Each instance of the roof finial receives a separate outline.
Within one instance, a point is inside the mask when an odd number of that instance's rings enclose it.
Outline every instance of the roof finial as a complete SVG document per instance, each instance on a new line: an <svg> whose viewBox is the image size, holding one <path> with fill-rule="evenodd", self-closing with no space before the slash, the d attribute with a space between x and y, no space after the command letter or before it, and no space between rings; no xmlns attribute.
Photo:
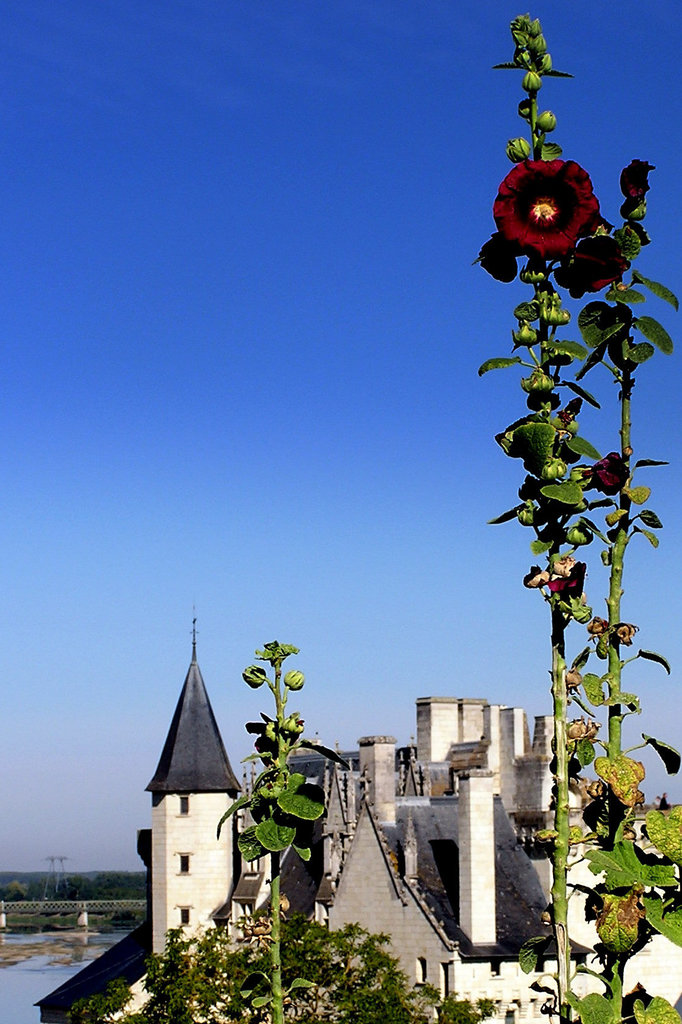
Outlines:
<svg viewBox="0 0 682 1024"><path fill-rule="evenodd" d="M196 663L196 639L197 631L196 627L197 619L195 614L192 621L192 661ZM195 611L194 607L192 611Z"/></svg>

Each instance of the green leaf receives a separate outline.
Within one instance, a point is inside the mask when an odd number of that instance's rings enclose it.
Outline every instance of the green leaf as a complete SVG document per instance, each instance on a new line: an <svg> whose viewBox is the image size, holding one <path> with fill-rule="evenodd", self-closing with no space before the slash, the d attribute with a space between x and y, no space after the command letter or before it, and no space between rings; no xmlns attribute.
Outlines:
<svg viewBox="0 0 682 1024"><path fill-rule="evenodd" d="M551 936L536 936L524 942L519 952L519 963L522 970L526 974L532 973L537 967L538 961L548 947L551 940Z"/></svg>
<svg viewBox="0 0 682 1024"><path fill-rule="evenodd" d="M679 309L679 302L675 294L665 286L657 282L647 278L635 270L632 275L633 280L647 288L656 296L671 304L677 312Z"/></svg>
<svg viewBox="0 0 682 1024"><path fill-rule="evenodd" d="M234 813L242 807L250 805L251 801L251 795L247 796L243 796L233 803L230 807L222 816L217 826L217 839L221 838L220 837L222 827L226 820Z"/></svg>
<svg viewBox="0 0 682 1024"><path fill-rule="evenodd" d="M544 553L550 549L552 545L552 541L545 541L538 539L532 541L530 545L531 552L536 555L539 555Z"/></svg>
<svg viewBox="0 0 682 1024"><path fill-rule="evenodd" d="M286 991L286 994L290 993L296 989L307 989L316 987L316 983L299 977L293 980L291 984Z"/></svg>
<svg viewBox="0 0 682 1024"><path fill-rule="evenodd" d="M648 527L652 529L661 529L663 525L656 513L651 510L646 509L639 513L638 518Z"/></svg>
<svg viewBox="0 0 682 1024"><path fill-rule="evenodd" d="M326 758L342 766L348 771L352 766L334 750L314 741L303 739L298 742L297 747L308 749L320 753Z"/></svg>
<svg viewBox="0 0 682 1024"><path fill-rule="evenodd" d="M565 382L565 386L582 398L589 404L596 408L602 408L594 396L579 385L573 382Z"/></svg>
<svg viewBox="0 0 682 1024"><path fill-rule="evenodd" d="M552 351L561 354L569 355L577 358L584 359L587 355L587 351L584 346L577 342L567 340L563 341L555 341L547 342Z"/></svg>
<svg viewBox="0 0 682 1024"><path fill-rule="evenodd" d="M478 370L478 375L481 376L490 371L496 369L506 368L522 362L521 357L500 357L489 359L482 364L481 365Z"/></svg>
<svg viewBox="0 0 682 1024"><path fill-rule="evenodd" d="M609 337L614 330L613 313L611 308L608 304L601 301L594 301L587 304L578 315L578 326L588 347L594 348Z"/></svg>
<svg viewBox="0 0 682 1024"><path fill-rule="evenodd" d="M510 70L518 70L519 65L514 62L504 62L492 66L493 70L501 69Z"/></svg>
<svg viewBox="0 0 682 1024"><path fill-rule="evenodd" d="M654 548L657 548L659 545L659 538L653 533L646 529L635 526L633 528L633 533L639 533L645 536L649 541Z"/></svg>
<svg viewBox="0 0 682 1024"><path fill-rule="evenodd" d="M296 834L296 829L290 826L279 824L270 817L261 822L256 827L256 836L261 845L267 850L271 852L279 852L290 846Z"/></svg>
<svg viewBox="0 0 682 1024"><path fill-rule="evenodd" d="M638 999L634 1003L634 1013L637 1024L680 1024L681 1018L677 1011L664 997L654 996L645 1008L643 1001Z"/></svg>
<svg viewBox="0 0 682 1024"><path fill-rule="evenodd" d="M515 308L512 315L519 321L523 320L531 322L537 319L540 314L540 307L538 302L534 301L520 303Z"/></svg>
<svg viewBox="0 0 682 1024"><path fill-rule="evenodd" d="M311 851L309 847L303 847L299 846L295 843L292 843L292 847L300 858L304 861L309 861L311 857Z"/></svg>
<svg viewBox="0 0 682 1024"><path fill-rule="evenodd" d="M272 994L253 998L252 1003L253 1008L260 1008L265 1006L269 1004L272 1000Z"/></svg>
<svg viewBox="0 0 682 1024"><path fill-rule="evenodd" d="M658 810L652 810L647 813L645 818L647 833L650 839L658 850L676 864L682 865L682 806L677 805L666 814ZM679 909L682 915L682 908Z"/></svg>
<svg viewBox="0 0 682 1024"><path fill-rule="evenodd" d="M541 148L541 159L545 161L550 161L559 158L563 151L560 145L551 142L549 143L544 143Z"/></svg>
<svg viewBox="0 0 682 1024"><path fill-rule="evenodd" d="M239 836L237 841L238 847L245 860L250 861L259 858L265 854L265 850L263 846L256 836L256 825L247 827Z"/></svg>
<svg viewBox="0 0 682 1024"><path fill-rule="evenodd" d="M640 365L652 358L655 352L654 348L649 342L643 342L634 345L630 344L627 346L626 353L628 359L636 364Z"/></svg>
<svg viewBox="0 0 682 1024"><path fill-rule="evenodd" d="M612 286L606 294L606 298L612 301L621 302L629 305L642 303L646 301L645 296L640 292L635 289L629 288L622 290Z"/></svg>
<svg viewBox="0 0 682 1024"><path fill-rule="evenodd" d="M601 459L601 454L589 441L577 435L572 437L564 442L567 448L572 452L578 455L587 457L596 461Z"/></svg>
<svg viewBox="0 0 682 1024"><path fill-rule="evenodd" d="M602 906L595 923L599 937L606 948L616 953L630 952L638 939L640 918L645 916L639 898L639 890L635 888L626 894L604 893L602 897Z"/></svg>
<svg viewBox="0 0 682 1024"><path fill-rule="evenodd" d="M639 883L649 886L677 887L677 875L674 865L665 863L660 860L640 859L637 848L633 842L621 841L614 845L612 850L593 849L586 852L585 857L588 862L590 870L596 875L604 873L604 882L607 887L613 889L628 888Z"/></svg>
<svg viewBox="0 0 682 1024"><path fill-rule="evenodd" d="M650 896L643 896L642 901L646 911L646 919L652 927L678 946L682 946L682 907L664 914L664 904L658 897Z"/></svg>
<svg viewBox="0 0 682 1024"><path fill-rule="evenodd" d="M583 1024L616 1024L616 1017L614 1008L612 1003L599 993L591 993L581 999L569 992L566 999L580 1017Z"/></svg>
<svg viewBox="0 0 682 1024"><path fill-rule="evenodd" d="M568 480L562 483L553 483L545 485L541 489L541 493L546 497L552 500L568 505L578 505L583 499L583 494L582 489L577 482Z"/></svg>
<svg viewBox="0 0 682 1024"><path fill-rule="evenodd" d="M269 978L263 971L254 971L249 974L242 984L240 991L241 995L247 999L251 996L254 991L262 981L269 984Z"/></svg>
<svg viewBox="0 0 682 1024"><path fill-rule="evenodd" d="M640 649L637 656L658 663L664 668L668 675L670 675L671 671L668 661L661 655L656 652Z"/></svg>
<svg viewBox="0 0 682 1024"><path fill-rule="evenodd" d="M572 74L553 69L551 69L543 72L542 71L543 77L552 77L568 79L574 78Z"/></svg>
<svg viewBox="0 0 682 1024"><path fill-rule="evenodd" d="M596 707L600 706L604 704L604 699L603 680L595 674L589 673L583 676L582 684L587 698L592 705Z"/></svg>
<svg viewBox="0 0 682 1024"><path fill-rule="evenodd" d="M592 647L588 645L575 657L570 668L580 671L587 663L592 652Z"/></svg>
<svg viewBox="0 0 682 1024"><path fill-rule="evenodd" d="M515 458L521 458L527 471L535 475L539 476L552 453L556 432L550 424L543 422L530 422L519 425L513 432L509 454Z"/></svg>
<svg viewBox="0 0 682 1024"><path fill-rule="evenodd" d="M634 468L636 469L642 467L655 467L669 465L669 462L665 461L645 459L642 459L635 462Z"/></svg>
<svg viewBox="0 0 682 1024"><path fill-rule="evenodd" d="M682 761L680 753L673 747L653 737L646 734L642 734L642 738L658 753L669 775L677 774L680 768Z"/></svg>
<svg viewBox="0 0 682 1024"><path fill-rule="evenodd" d="M640 505L645 503L651 495L651 488L644 486L639 486L631 488L624 488L623 493L627 495L633 503Z"/></svg>
<svg viewBox="0 0 682 1024"><path fill-rule="evenodd" d="M497 517L488 521L488 525L499 525L515 519L518 510L524 507L522 503L503 513Z"/></svg>
<svg viewBox="0 0 682 1024"><path fill-rule="evenodd" d="M592 763L595 757L594 746L588 739L581 739L576 745L575 754L581 766L584 767Z"/></svg>
<svg viewBox="0 0 682 1024"><path fill-rule="evenodd" d="M670 336L660 323L651 317L642 316L633 321L633 326L638 330L663 353L670 355L673 351L673 342Z"/></svg>
<svg viewBox="0 0 682 1024"><path fill-rule="evenodd" d="M288 815L310 821L315 820L324 813L324 791L318 786L304 781L294 787L289 788L279 796L277 802L279 807Z"/></svg>
<svg viewBox="0 0 682 1024"><path fill-rule="evenodd" d="M576 380L582 379L594 366L602 362L608 346L608 342L604 341L595 348L583 365L576 374Z"/></svg>

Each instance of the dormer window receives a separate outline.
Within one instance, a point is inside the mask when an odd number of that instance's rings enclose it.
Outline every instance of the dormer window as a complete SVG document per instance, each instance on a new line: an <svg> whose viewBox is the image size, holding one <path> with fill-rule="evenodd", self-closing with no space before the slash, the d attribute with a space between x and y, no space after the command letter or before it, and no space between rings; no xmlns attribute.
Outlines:
<svg viewBox="0 0 682 1024"><path fill-rule="evenodd" d="M185 816L189 814L189 796L185 795L185 796L180 795L179 800L179 813L181 816Z"/></svg>

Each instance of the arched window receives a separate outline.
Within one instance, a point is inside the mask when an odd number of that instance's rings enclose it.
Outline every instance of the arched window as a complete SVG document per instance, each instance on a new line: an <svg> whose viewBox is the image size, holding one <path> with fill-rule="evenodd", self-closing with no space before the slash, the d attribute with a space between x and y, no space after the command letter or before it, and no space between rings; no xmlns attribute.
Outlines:
<svg viewBox="0 0 682 1024"><path fill-rule="evenodd" d="M423 957L418 957L416 960L416 984L425 984L427 980L427 960Z"/></svg>

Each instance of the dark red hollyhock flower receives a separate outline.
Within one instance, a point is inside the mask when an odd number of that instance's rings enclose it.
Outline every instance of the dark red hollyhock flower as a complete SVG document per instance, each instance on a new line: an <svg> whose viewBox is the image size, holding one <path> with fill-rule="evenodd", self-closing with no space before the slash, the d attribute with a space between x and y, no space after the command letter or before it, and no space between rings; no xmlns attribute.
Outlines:
<svg viewBox="0 0 682 1024"><path fill-rule="evenodd" d="M648 183L648 172L656 168L647 162L635 159L621 172L620 181L620 186L622 193L626 199L641 201L650 187Z"/></svg>
<svg viewBox="0 0 682 1024"><path fill-rule="evenodd" d="M479 254L478 261L485 270L498 281L510 282L515 279L517 272L517 257L521 255L519 247L514 243L509 242L497 231L482 247Z"/></svg>
<svg viewBox="0 0 682 1024"><path fill-rule="evenodd" d="M587 292L596 292L615 281L620 280L630 264L624 257L616 240L609 235L594 235L581 240L574 251L562 262L562 266L555 271L555 278L558 284L567 288L573 298L580 298Z"/></svg>
<svg viewBox="0 0 682 1024"><path fill-rule="evenodd" d="M536 255L543 259L553 259L565 257L575 246L578 238L594 233L600 222L598 201L593 192L591 181L586 171L573 161L525 161L516 165L501 183L493 209L493 214L499 232L509 243L515 243L523 254Z"/></svg>
<svg viewBox="0 0 682 1024"><path fill-rule="evenodd" d="M621 455L616 452L612 452L592 466L591 473L591 484L598 490L607 495L615 495L622 489L628 477L628 471Z"/></svg>
<svg viewBox="0 0 682 1024"><path fill-rule="evenodd" d="M569 576L563 576L550 579L548 586L550 592L554 593L563 592L568 597L578 597L582 594L586 569L586 563L582 562L576 562L571 571Z"/></svg>

